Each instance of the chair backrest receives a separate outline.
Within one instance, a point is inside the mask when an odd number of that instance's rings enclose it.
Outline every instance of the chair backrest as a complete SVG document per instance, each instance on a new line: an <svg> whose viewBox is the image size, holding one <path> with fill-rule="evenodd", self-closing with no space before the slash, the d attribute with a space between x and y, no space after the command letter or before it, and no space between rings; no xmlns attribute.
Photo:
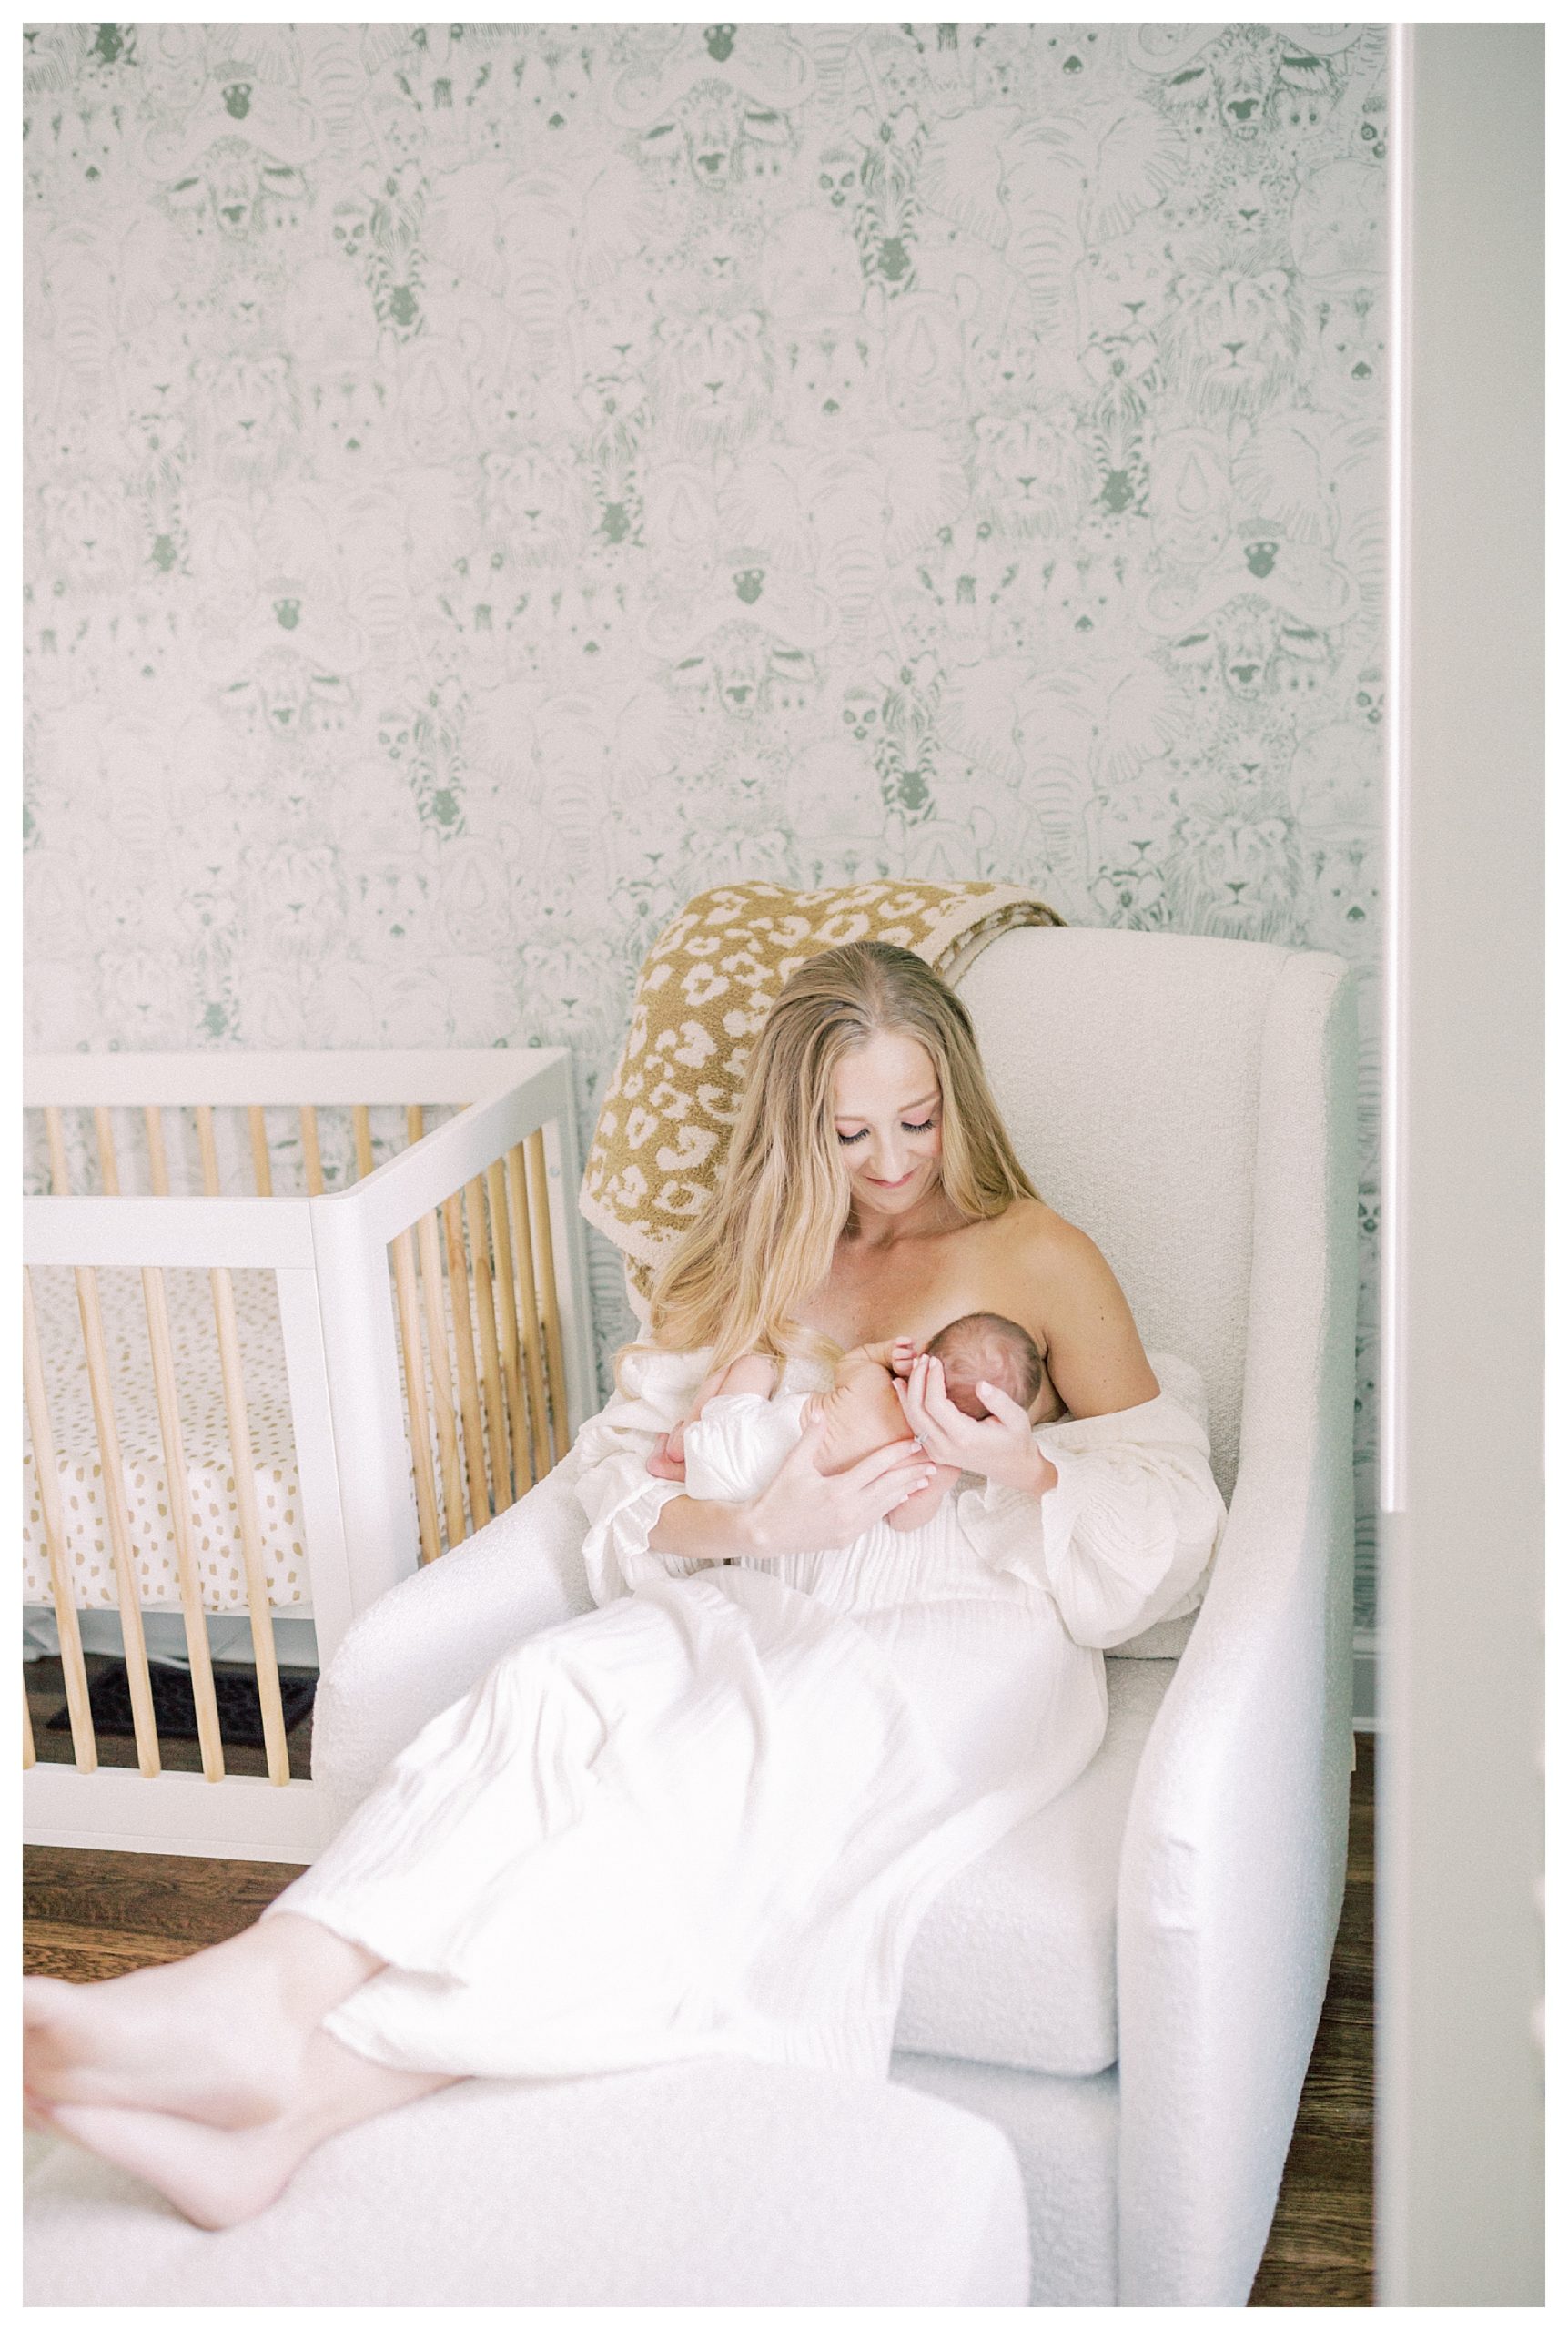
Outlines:
<svg viewBox="0 0 1568 2330"><path fill-rule="evenodd" d="M1291 951L1261 942L1117 930L1033 928L1004 934L986 947L956 984L972 1015L992 1086L1025 1165L1047 1203L1096 1239L1128 1296L1146 1348L1182 1355L1199 1369L1207 1388L1214 1474L1229 1499L1237 1468L1251 1271L1259 1098L1269 1008Z"/></svg>

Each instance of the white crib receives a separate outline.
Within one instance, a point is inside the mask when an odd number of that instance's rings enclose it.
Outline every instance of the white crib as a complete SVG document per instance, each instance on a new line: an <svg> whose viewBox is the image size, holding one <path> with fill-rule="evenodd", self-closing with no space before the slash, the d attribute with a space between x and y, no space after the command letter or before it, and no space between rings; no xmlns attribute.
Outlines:
<svg viewBox="0 0 1568 2330"><path fill-rule="evenodd" d="M25 1499L23 1601L53 1616L73 1761L54 1760L24 1701L25 1834L31 1842L304 1861L320 1842L310 1781L291 1776L276 1639L291 1629L324 1664L351 1620L379 1595L512 1503L557 1461L596 1400L582 1226L573 1201L580 1173L569 1054L540 1049L368 1054L206 1052L35 1057L24 1064L24 1104L36 1184L24 1206ZM231 1768L215 1691L211 1630L226 1610L253 1666L265 1745L266 1777ZM137 1768L107 1766L94 1734L84 1628L109 1625L126 1666ZM167 1769L154 1707L148 1629L177 1633L194 1701L201 1770Z"/></svg>

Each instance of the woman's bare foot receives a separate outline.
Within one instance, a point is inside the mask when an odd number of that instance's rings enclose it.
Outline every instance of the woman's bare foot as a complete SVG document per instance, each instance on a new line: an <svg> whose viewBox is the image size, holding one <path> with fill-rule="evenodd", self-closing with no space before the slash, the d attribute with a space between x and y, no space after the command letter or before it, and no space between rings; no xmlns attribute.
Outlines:
<svg viewBox="0 0 1568 2330"><path fill-rule="evenodd" d="M235 2225L258 2214L279 2195L310 2146L280 2117L254 2127L228 2129L172 2113L104 2106L58 2104L49 2109L46 2124L57 2132L151 2184L197 2225L211 2231Z"/></svg>
<svg viewBox="0 0 1568 2330"><path fill-rule="evenodd" d="M329 2137L454 2082L450 2073L402 2070L373 2062L318 2030L307 2043L295 2097L283 2112L256 2126L227 2129L172 2112L65 2103L46 2108L43 2124L150 2183L197 2224L211 2231L239 2224L260 2213L278 2198L309 2153Z"/></svg>
<svg viewBox="0 0 1568 2330"><path fill-rule="evenodd" d="M274 2117L287 2103L297 2078L303 2035L280 2013L254 2013L248 2001L238 2011L228 1986L179 1976L201 1964L197 1958L85 1985L32 1977L23 1984L25 2080L33 2098L48 2108L66 2104L177 2112L214 2127L240 2128Z"/></svg>
<svg viewBox="0 0 1568 2330"><path fill-rule="evenodd" d="M297 2093L305 2043L323 2015L383 1962L303 1918L278 1916L189 1958L88 1985L33 1977L23 1981L25 2085L36 2103L177 2114L217 2128L242 2129L276 2118Z"/></svg>

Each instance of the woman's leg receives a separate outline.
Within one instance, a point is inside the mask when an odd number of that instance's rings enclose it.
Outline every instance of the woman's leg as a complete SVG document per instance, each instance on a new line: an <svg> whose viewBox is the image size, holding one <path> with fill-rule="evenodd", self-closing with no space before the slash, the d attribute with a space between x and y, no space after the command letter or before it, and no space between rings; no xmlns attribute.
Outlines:
<svg viewBox="0 0 1568 2330"><path fill-rule="evenodd" d="M235 2224L258 2214L280 2194L303 2159L326 2138L454 2082L450 2074L401 2071L371 2062L318 2030L307 2043L294 2097L283 2111L257 2125L225 2129L173 2112L99 2105L57 2104L46 2110L41 2122L151 2183L197 2224L211 2230Z"/></svg>
<svg viewBox="0 0 1568 2330"><path fill-rule="evenodd" d="M24 1982L24 2086L35 2102L175 2114L214 2127L239 2129L272 2121L293 2102L301 2078L307 2042L325 2015L379 1970L385 1961L307 1917L279 1911L228 1940L177 1961L85 1986L35 1977Z"/></svg>

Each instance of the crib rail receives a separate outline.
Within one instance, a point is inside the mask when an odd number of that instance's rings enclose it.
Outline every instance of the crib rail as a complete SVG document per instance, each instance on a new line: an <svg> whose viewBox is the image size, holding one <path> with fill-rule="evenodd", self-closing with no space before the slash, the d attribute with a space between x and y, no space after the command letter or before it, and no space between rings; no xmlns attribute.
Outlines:
<svg viewBox="0 0 1568 2330"><path fill-rule="evenodd" d="M23 1104L40 1111L51 1194L24 1200L25 1387L76 1775L100 1764L56 1475L56 1444L31 1272L53 1264L74 1271L141 1777L161 1773L96 1280L104 1267L139 1269L203 1777L233 1782L221 1735L200 1582L191 1544L189 1479L164 1272L207 1271L269 1783L288 1786L288 1753L255 1487L246 1372L236 1320L233 1273L265 1270L276 1282L318 1642L324 1659L356 1614L417 1565L436 1559L516 1501L561 1456L593 1395L581 1224L571 1200L579 1173L568 1055L532 1052L431 1055L76 1055L25 1063ZM34 1766L37 1748L25 1719L24 1761Z"/></svg>
<svg viewBox="0 0 1568 2330"><path fill-rule="evenodd" d="M409 1107L410 1093L420 1094L421 1104L462 1108L499 1095L568 1056L561 1048L494 1049L478 1050L347 1052L267 1052L238 1050L33 1054L23 1059L23 1108L105 1107L140 1110L146 1107L278 1108L306 1104L319 1107Z"/></svg>
<svg viewBox="0 0 1568 2330"><path fill-rule="evenodd" d="M562 1454L570 1436L570 1413L543 1134L536 1130L391 1240L400 1340L409 1408L421 1561L430 1561L523 1494Z"/></svg>

